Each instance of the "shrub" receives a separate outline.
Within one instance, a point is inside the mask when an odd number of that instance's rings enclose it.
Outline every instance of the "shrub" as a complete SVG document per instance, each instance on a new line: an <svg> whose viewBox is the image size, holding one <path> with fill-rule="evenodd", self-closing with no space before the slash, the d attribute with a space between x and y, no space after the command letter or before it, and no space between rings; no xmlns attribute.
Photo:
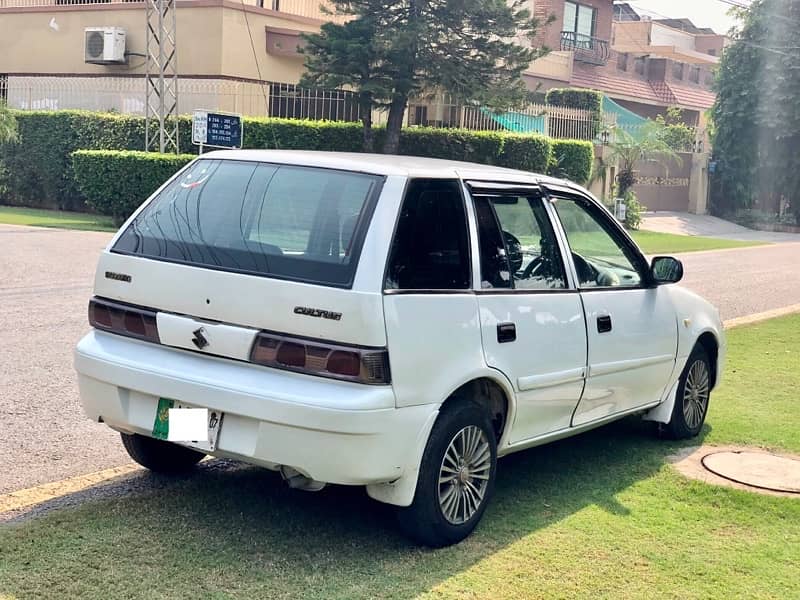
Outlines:
<svg viewBox="0 0 800 600"><path fill-rule="evenodd" d="M144 122L141 118L123 115L94 113L79 111L14 111L19 129L18 142L0 145L0 161L6 168L7 201L16 204L73 210L85 209L83 199L75 184L70 155L74 150L83 148L90 149L111 148L122 149L133 148L140 149L144 147Z"/></svg>
<svg viewBox="0 0 800 600"><path fill-rule="evenodd" d="M545 97L547 105L566 107L590 111L599 114L602 109L602 95L599 91L577 88L555 88L548 91Z"/></svg>
<svg viewBox="0 0 800 600"><path fill-rule="evenodd" d="M498 165L503 149L504 134L495 132L488 132L457 129L443 129L424 127L414 127L402 130L399 147L399 154L476 162L492 165Z"/></svg>
<svg viewBox="0 0 800 600"><path fill-rule="evenodd" d="M79 210L86 209L85 194L76 183L71 154L77 150L143 150L145 142L144 119L135 116L81 111L13 111L19 126L19 141L0 144L0 190L6 202L28 206ZM454 129L408 128L401 131L400 154L427 156L497 165L533 172L546 172L551 160L551 140L542 136ZM261 118L244 118L244 148L272 148L359 152L362 144L362 132L360 123ZM178 118L179 135L184 152L196 153L198 149L189 143L191 136L191 118L184 116ZM383 128L375 128L376 147L380 147ZM591 164L587 163L582 170L571 166L569 173L591 170Z"/></svg>
<svg viewBox="0 0 800 600"><path fill-rule="evenodd" d="M592 142L579 140L553 140L552 160L549 171L551 175L571 180L582 185L590 180L594 159L594 148Z"/></svg>
<svg viewBox="0 0 800 600"><path fill-rule="evenodd" d="M121 224L126 218L164 182L195 156L186 154L180 155L152 153L137 151L79 150L72 154L73 169L77 185L85 196L87 204L99 213L111 216L117 224Z"/></svg>
<svg viewBox="0 0 800 600"><path fill-rule="evenodd" d="M553 145L551 139L538 135L513 135L509 134L504 137L503 151L500 157L499 165L510 168L539 173L546 173L552 159Z"/></svg>
<svg viewBox="0 0 800 600"><path fill-rule="evenodd" d="M632 230L638 230L640 226L642 213L646 211L646 207L640 204L634 190L628 190L624 198L626 209L624 224L627 229Z"/></svg>

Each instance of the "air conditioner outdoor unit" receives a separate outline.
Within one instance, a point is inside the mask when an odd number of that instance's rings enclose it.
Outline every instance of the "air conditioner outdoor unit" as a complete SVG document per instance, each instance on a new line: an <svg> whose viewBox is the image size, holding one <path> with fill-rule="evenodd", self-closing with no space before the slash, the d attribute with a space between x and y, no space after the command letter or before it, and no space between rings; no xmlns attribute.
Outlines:
<svg viewBox="0 0 800 600"><path fill-rule="evenodd" d="M126 33L125 29L117 27L93 27L85 29L85 62L95 64L120 64L126 62L125 50L126 46Z"/></svg>

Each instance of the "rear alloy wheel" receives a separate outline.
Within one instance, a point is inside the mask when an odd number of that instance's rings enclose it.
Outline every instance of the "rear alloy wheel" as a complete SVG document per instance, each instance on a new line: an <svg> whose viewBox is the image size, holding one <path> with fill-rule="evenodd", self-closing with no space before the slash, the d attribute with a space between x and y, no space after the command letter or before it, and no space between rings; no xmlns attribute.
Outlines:
<svg viewBox="0 0 800 600"><path fill-rule="evenodd" d="M411 506L399 510L398 516L402 527L412 538L428 546L439 547L457 543L469 535L481 518L493 491L496 469L496 443L493 429L485 410L470 401L444 408L433 428L423 457L415 496Z"/></svg>
<svg viewBox="0 0 800 600"><path fill-rule="evenodd" d="M676 439L692 438L698 435L702 429L706 416L710 397L711 383L711 368L709 359L705 351L701 346L697 346L690 355L680 379L672 415L667 427L668 432Z"/></svg>
<svg viewBox="0 0 800 600"><path fill-rule="evenodd" d="M169 474L175 474L190 471L206 454L187 447L141 435L121 433L122 442L130 457L140 465L154 472Z"/></svg>

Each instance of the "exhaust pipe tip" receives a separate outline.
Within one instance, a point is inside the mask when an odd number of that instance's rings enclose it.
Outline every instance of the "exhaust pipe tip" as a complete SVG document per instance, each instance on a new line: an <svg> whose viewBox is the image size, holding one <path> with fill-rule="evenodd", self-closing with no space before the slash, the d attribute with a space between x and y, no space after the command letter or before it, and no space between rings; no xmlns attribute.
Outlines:
<svg viewBox="0 0 800 600"><path fill-rule="evenodd" d="M290 488L305 491L314 492L322 490L326 485L326 483L314 480L310 478L291 467L282 465L279 470L282 477L286 482Z"/></svg>

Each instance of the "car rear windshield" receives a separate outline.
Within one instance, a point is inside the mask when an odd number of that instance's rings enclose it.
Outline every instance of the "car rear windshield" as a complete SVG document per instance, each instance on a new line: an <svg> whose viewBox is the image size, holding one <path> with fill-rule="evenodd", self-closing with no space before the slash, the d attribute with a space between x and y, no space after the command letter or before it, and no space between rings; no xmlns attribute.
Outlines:
<svg viewBox="0 0 800 600"><path fill-rule="evenodd" d="M345 171L244 161L200 159L169 184L130 222L113 247L114 252L212 268L345 287L351 285L368 222L383 179L377 176Z"/></svg>

